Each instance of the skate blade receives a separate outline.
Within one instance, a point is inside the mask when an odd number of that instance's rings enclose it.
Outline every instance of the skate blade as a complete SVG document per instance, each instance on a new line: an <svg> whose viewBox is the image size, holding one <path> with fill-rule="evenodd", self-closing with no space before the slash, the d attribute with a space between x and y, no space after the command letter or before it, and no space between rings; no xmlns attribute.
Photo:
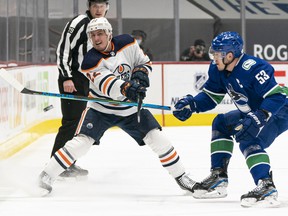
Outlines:
<svg viewBox="0 0 288 216"><path fill-rule="evenodd" d="M193 191L195 192L192 194L194 198L199 199L212 199L223 198L227 197L227 192L226 188L220 188L222 187L218 188L212 191L202 190Z"/></svg>
<svg viewBox="0 0 288 216"><path fill-rule="evenodd" d="M190 191L186 189L185 190L183 195L186 196L193 196L193 193Z"/></svg>
<svg viewBox="0 0 288 216"><path fill-rule="evenodd" d="M88 178L87 174L86 176L78 176L68 177L68 176L66 177L58 176L56 180L59 181L65 181L69 182L80 181L84 181L88 179Z"/></svg>
<svg viewBox="0 0 288 216"><path fill-rule="evenodd" d="M266 197L265 199L257 202L255 198L248 198L241 200L241 206L247 208L276 208L281 206L281 202L276 199L278 198L274 197Z"/></svg>
<svg viewBox="0 0 288 216"><path fill-rule="evenodd" d="M51 194L51 191L47 190L48 189L41 188L39 187L36 192L37 196L42 197L46 197Z"/></svg>

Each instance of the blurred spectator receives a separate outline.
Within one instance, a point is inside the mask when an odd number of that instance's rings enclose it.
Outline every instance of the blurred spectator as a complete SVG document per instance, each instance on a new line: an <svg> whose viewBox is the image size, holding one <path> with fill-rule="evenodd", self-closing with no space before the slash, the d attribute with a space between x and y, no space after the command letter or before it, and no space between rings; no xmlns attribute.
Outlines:
<svg viewBox="0 0 288 216"><path fill-rule="evenodd" d="M133 30L131 34L132 37L135 38L140 47L143 51L150 59L151 62L153 60L153 56L150 49L145 47L144 44L147 37L147 34L142 30Z"/></svg>
<svg viewBox="0 0 288 216"><path fill-rule="evenodd" d="M190 46L190 47L183 51L180 57L180 61L210 61L210 59L208 54L206 51L206 47L205 43L202 39L198 39L194 41L194 46Z"/></svg>

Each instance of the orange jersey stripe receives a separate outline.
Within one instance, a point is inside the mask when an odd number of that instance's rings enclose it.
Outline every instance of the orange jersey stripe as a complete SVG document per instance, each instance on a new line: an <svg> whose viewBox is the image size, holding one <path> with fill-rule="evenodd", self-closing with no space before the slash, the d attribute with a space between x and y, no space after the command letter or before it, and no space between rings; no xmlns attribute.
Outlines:
<svg viewBox="0 0 288 216"><path fill-rule="evenodd" d="M103 87L103 91L102 91L105 95L109 95L107 93L107 87L108 87L110 82L112 82L110 81L115 79L115 77L113 76L111 77L109 77L109 78L105 80Z"/></svg>
<svg viewBox="0 0 288 216"><path fill-rule="evenodd" d="M171 156L165 159L160 160L162 164L163 163L164 163L174 158L177 154L176 150Z"/></svg>
<svg viewBox="0 0 288 216"><path fill-rule="evenodd" d="M62 150L58 150L58 153L65 162L70 166L72 165L72 164L61 151Z"/></svg>
<svg viewBox="0 0 288 216"><path fill-rule="evenodd" d="M81 119L79 121L77 128L75 132L75 135L79 133L81 128L86 115L86 114L90 108L88 107L82 112Z"/></svg>

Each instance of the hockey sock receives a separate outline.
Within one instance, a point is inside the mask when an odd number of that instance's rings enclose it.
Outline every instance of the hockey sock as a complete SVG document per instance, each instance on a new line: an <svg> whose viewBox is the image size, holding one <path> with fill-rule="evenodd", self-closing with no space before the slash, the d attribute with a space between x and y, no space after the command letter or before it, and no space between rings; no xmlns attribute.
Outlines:
<svg viewBox="0 0 288 216"><path fill-rule="evenodd" d="M185 173L185 170L180 160L180 158L173 146L164 154L159 156L160 161L163 167L167 169L170 174L175 178L179 177L180 176L184 173Z"/></svg>
<svg viewBox="0 0 288 216"><path fill-rule="evenodd" d="M50 160L44 170L50 177L55 178L59 175L66 169L71 166L74 162L76 160L88 152L88 151L93 144L95 142L93 138L87 136L82 134L79 134L65 144L65 146L57 151Z"/></svg>
<svg viewBox="0 0 288 216"><path fill-rule="evenodd" d="M66 169L62 167L57 161L54 156L50 159L50 160L48 164L46 166L44 170L52 179L56 179L58 175L59 175Z"/></svg>
<svg viewBox="0 0 288 216"><path fill-rule="evenodd" d="M145 144L146 144L151 147L151 148L158 156L163 167L175 178L181 176L185 171L183 164L182 164L179 156L169 140L164 136L163 136L162 132L157 129L153 129L155 130L152 130L147 134L143 140L144 140Z"/></svg>

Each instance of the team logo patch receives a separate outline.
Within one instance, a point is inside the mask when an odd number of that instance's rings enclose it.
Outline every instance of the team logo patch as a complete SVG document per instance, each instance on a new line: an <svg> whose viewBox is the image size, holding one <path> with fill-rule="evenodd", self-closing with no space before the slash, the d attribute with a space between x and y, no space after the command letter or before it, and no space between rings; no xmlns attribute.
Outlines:
<svg viewBox="0 0 288 216"><path fill-rule="evenodd" d="M231 84L229 84L227 90L228 93L231 98L236 106L237 106L239 110L245 113L246 113L252 110L248 104L248 98L243 94L234 90Z"/></svg>
<svg viewBox="0 0 288 216"><path fill-rule="evenodd" d="M124 64L121 64L115 69L113 73L114 73L114 74L118 79L126 81L130 79L130 76L131 68L128 64L122 63Z"/></svg>
<svg viewBox="0 0 288 216"><path fill-rule="evenodd" d="M93 124L91 123L89 123L85 126L89 129L92 129L93 128Z"/></svg>
<svg viewBox="0 0 288 216"><path fill-rule="evenodd" d="M242 68L245 70L249 70L252 66L256 64L256 61L252 59L250 59L246 60L242 65Z"/></svg>
<svg viewBox="0 0 288 216"><path fill-rule="evenodd" d="M74 29L73 27L69 27L68 33L72 34L73 33Z"/></svg>

